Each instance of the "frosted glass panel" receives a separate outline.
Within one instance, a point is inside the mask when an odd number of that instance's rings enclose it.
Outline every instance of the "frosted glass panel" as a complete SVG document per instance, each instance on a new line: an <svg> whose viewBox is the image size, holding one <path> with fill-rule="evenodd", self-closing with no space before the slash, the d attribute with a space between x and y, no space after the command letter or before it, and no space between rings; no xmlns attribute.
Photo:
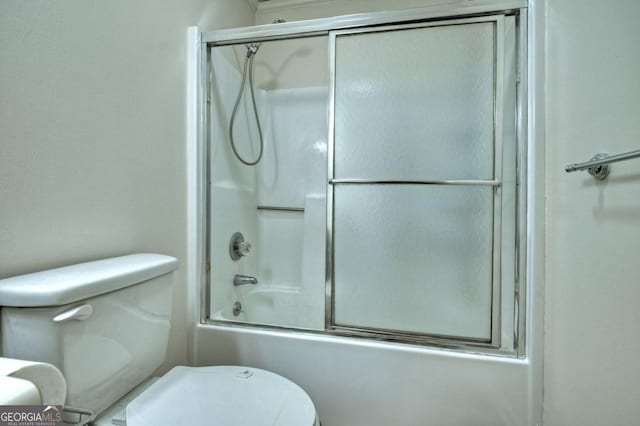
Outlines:
<svg viewBox="0 0 640 426"><path fill-rule="evenodd" d="M494 23L475 23L463 25L455 25L340 36L336 40L335 117L335 178L401 179L493 179L494 145Z"/></svg>
<svg viewBox="0 0 640 426"><path fill-rule="evenodd" d="M362 185L337 185L335 189L334 232L334 316L336 325L383 329L483 339L489 339L491 326L493 203L493 188L474 186Z"/></svg>

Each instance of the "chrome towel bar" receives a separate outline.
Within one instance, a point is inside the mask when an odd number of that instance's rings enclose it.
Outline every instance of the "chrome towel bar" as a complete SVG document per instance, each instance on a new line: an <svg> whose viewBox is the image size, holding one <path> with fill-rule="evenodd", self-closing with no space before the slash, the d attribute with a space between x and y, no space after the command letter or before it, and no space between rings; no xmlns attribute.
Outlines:
<svg viewBox="0 0 640 426"><path fill-rule="evenodd" d="M585 170L590 174L600 180L604 180L608 175L610 171L608 165L609 164L615 162L623 161L640 157L640 150L638 150L616 155L610 156L606 153L598 153L590 160L586 162L570 164L565 167L565 172L571 172Z"/></svg>

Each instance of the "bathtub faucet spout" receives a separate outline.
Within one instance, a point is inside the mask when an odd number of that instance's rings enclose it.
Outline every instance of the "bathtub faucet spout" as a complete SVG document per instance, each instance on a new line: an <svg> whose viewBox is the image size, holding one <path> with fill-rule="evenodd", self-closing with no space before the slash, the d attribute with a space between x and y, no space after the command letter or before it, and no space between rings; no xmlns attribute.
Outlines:
<svg viewBox="0 0 640 426"><path fill-rule="evenodd" d="M256 278L251 276L237 274L237 275L234 276L233 282L234 286L244 285L249 284L256 285L258 282Z"/></svg>

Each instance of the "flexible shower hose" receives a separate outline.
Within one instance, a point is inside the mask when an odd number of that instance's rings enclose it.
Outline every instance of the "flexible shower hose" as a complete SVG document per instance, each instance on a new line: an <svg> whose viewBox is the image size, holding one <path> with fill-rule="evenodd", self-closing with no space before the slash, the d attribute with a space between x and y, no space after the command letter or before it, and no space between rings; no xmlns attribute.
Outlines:
<svg viewBox="0 0 640 426"><path fill-rule="evenodd" d="M264 145L262 131L257 109L254 92L253 75L253 59L255 52L248 52L244 63L242 80L239 91L231 116L229 128L230 143L234 154L239 161L248 166L254 166L260 161L263 154ZM256 160L252 162L243 159L236 149L233 133L234 122L244 90L247 74L247 70L249 75L249 81L251 97L255 119L256 120L260 143L260 147L259 154Z"/></svg>

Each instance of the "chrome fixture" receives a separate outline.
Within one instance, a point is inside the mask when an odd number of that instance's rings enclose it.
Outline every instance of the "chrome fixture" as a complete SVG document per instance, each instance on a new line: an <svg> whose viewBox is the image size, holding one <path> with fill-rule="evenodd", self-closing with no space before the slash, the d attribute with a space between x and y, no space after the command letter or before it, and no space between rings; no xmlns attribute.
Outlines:
<svg viewBox="0 0 640 426"><path fill-rule="evenodd" d="M233 282L234 286L247 285L247 284L256 285L258 282L256 278L251 276L245 275L236 274L234 277Z"/></svg>
<svg viewBox="0 0 640 426"><path fill-rule="evenodd" d="M328 180L329 185L344 184L368 184L401 185L457 185L480 186L502 186L502 181L498 179L488 180L396 180L364 179L342 178L333 178Z"/></svg>
<svg viewBox="0 0 640 426"><path fill-rule="evenodd" d="M245 45L245 46L247 49L247 51L246 56L249 57L254 56L258 51L261 45L261 43L250 43Z"/></svg>
<svg viewBox="0 0 640 426"><path fill-rule="evenodd" d="M305 210L304 208L298 207L275 206L258 205L257 210L277 211L290 212L302 212L302 214Z"/></svg>
<svg viewBox="0 0 640 426"><path fill-rule="evenodd" d="M253 77L253 60L262 43L251 43L245 45L247 50L243 68L243 72L242 79L238 94L231 116L229 127L229 134L231 147L234 154L240 162L248 166L253 166L259 163L262 157L264 148L263 136L255 99ZM256 122L259 136L260 146L258 157L253 161L248 161L241 157L236 148L233 132L234 123L238 108L243 94L247 76L247 70L249 75L249 81L250 91L254 115Z"/></svg>
<svg viewBox="0 0 640 426"><path fill-rule="evenodd" d="M238 316L242 311L242 306L240 302L238 301L236 301L233 306L232 311L234 316Z"/></svg>
<svg viewBox="0 0 640 426"><path fill-rule="evenodd" d="M232 235L229 244L229 253L232 260L237 261L242 257L247 255L251 248L251 244L245 241L244 237L241 232L237 232Z"/></svg>
<svg viewBox="0 0 640 426"><path fill-rule="evenodd" d="M638 150L616 155L610 156L606 153L598 153L590 160L586 162L570 164L565 167L565 172L571 172L584 170L587 169L588 173L600 180L604 180L609 174L610 170L608 164L615 162L623 161L640 157L640 150Z"/></svg>
<svg viewBox="0 0 640 426"><path fill-rule="evenodd" d="M244 63L241 83L238 94L231 116L229 127L229 134L232 151L238 160L242 163L248 166L253 166L259 163L262 157L264 149L264 142L261 125L257 109L254 92L253 71L253 60L259 49L262 43L255 43L244 44L247 50ZM233 132L234 123L238 108L243 94L247 76L248 70L250 92L253 110L259 136L260 146L258 157L253 161L247 160L241 157L236 148ZM284 19L278 18L273 21L273 24L282 23L286 21Z"/></svg>

